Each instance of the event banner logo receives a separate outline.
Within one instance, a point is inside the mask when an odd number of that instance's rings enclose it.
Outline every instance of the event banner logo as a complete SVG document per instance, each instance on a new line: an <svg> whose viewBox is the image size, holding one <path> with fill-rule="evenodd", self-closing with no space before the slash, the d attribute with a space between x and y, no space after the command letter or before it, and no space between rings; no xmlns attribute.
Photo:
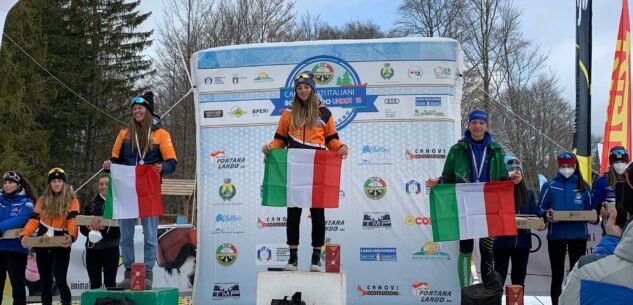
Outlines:
<svg viewBox="0 0 633 305"><path fill-rule="evenodd" d="M440 247L438 243L430 242L426 242L421 246L420 251L413 253L412 258L413 260L422 261L450 261L450 256L448 253L440 251Z"/></svg>
<svg viewBox="0 0 633 305"><path fill-rule="evenodd" d="M377 262L393 262L397 261L397 252L396 248L360 248L360 261L364 262L368 262L372 261Z"/></svg>
<svg viewBox="0 0 633 305"><path fill-rule="evenodd" d="M317 86L316 91L325 105L332 113L339 131L345 128L348 124L352 122L358 113L367 112L379 112L374 104L378 95L367 95L366 83L362 82L358 74L350 64L339 58L332 56L328 56L323 55L309 58L298 64L291 72L285 83L285 87L280 89L280 98L271 100L275 106L271 116L279 116L286 109L290 107L295 93L294 88L294 79L300 72L308 70L314 73Z"/></svg>
<svg viewBox="0 0 633 305"><path fill-rule="evenodd" d="M363 216L363 220L362 227L364 229L391 229L392 224L390 214L387 212L365 212Z"/></svg>
<svg viewBox="0 0 633 305"><path fill-rule="evenodd" d="M268 217L264 218L262 217L258 217L257 224L257 225L259 229L270 228L281 228L281 227L285 228L287 224L287 218L284 216L278 216L276 217Z"/></svg>
<svg viewBox="0 0 633 305"><path fill-rule="evenodd" d="M215 218L214 229L213 233L243 233L244 231L242 224L242 217L237 215L229 214L217 214Z"/></svg>
<svg viewBox="0 0 633 305"><path fill-rule="evenodd" d="M233 283L214 283L214 286L212 295L215 300L219 300L227 298L240 298L240 288L239 283Z"/></svg>
<svg viewBox="0 0 633 305"><path fill-rule="evenodd" d="M230 156L226 156L224 149L220 149L214 151L210 154L213 164L215 164L217 169L238 169L245 168L246 158L241 156L240 157Z"/></svg>
<svg viewBox="0 0 633 305"><path fill-rule="evenodd" d="M398 285L363 285L357 284L357 292L360 297L366 296L399 296L400 294Z"/></svg>
<svg viewBox="0 0 633 305"><path fill-rule="evenodd" d="M237 248L232 244L228 243L224 243L217 247L216 252L216 259L219 264L223 266L229 266L233 264L237 259L238 253Z"/></svg>
<svg viewBox="0 0 633 305"><path fill-rule="evenodd" d="M452 303L452 290L442 290L432 289L428 282L417 282L412 285L412 292L414 296L421 297L421 302L424 303L426 302L431 303Z"/></svg>
<svg viewBox="0 0 633 305"><path fill-rule="evenodd" d="M393 165L393 161L391 155L391 151L388 147L373 145L363 145L361 149L360 157L360 161L357 165Z"/></svg>
<svg viewBox="0 0 633 305"><path fill-rule="evenodd" d="M283 244L257 244L256 246L255 261L256 265L285 265L289 259L290 255L289 249L287 245Z"/></svg>

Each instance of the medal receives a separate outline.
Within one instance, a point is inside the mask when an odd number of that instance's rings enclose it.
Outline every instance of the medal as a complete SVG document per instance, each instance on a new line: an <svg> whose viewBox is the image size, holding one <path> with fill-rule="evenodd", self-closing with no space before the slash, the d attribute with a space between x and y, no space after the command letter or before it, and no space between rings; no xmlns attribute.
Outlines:
<svg viewBox="0 0 633 305"><path fill-rule="evenodd" d="M137 163L140 165L144 165L145 161L144 163L144 160L141 160Z"/></svg>

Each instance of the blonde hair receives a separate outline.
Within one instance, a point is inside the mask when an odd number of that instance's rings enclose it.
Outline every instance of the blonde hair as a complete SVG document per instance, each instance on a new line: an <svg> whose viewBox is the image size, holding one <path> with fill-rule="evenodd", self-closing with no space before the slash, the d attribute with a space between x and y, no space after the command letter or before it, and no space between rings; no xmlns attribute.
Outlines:
<svg viewBox="0 0 633 305"><path fill-rule="evenodd" d="M139 145L144 153L149 152L151 144L149 140L149 135L147 131L153 124L153 118L151 113L147 110L144 118L142 122L138 122L132 117L130 122L128 125L126 137L131 143L132 148L135 153L137 149L134 136L138 137Z"/></svg>
<svg viewBox="0 0 633 305"><path fill-rule="evenodd" d="M71 201L76 198L74 193L66 182L64 182L61 191L57 194L54 193L49 182L47 185L41 198L42 200L41 214L45 217L50 218L55 218L59 217L66 218L70 205Z"/></svg>
<svg viewBox="0 0 633 305"><path fill-rule="evenodd" d="M320 114L318 109L319 105L319 100L314 91L312 90L307 100L302 102L296 93L293 99L291 106L291 126L295 129L299 129L305 126L306 128L310 129L315 127Z"/></svg>

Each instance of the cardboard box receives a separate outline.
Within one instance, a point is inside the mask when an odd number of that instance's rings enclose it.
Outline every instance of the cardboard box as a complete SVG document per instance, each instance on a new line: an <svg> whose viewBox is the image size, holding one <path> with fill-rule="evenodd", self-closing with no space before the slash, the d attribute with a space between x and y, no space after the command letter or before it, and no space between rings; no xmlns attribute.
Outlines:
<svg viewBox="0 0 633 305"><path fill-rule="evenodd" d="M23 242L26 247L70 247L71 243L65 245L62 243L66 240L66 236L55 236L51 237L45 236L39 236L37 237L24 237Z"/></svg>
<svg viewBox="0 0 633 305"><path fill-rule="evenodd" d="M595 210L584 210L582 211L553 211L553 216L554 220L559 221L597 221L597 214Z"/></svg>
<svg viewBox="0 0 633 305"><path fill-rule="evenodd" d="M19 238L19 237L22 230L21 228L19 229L11 229L6 231L2 233L1 239L14 239Z"/></svg>
<svg viewBox="0 0 633 305"><path fill-rule="evenodd" d="M326 253L326 259L325 257L326 267L325 265L326 272L331 272L336 273L340 272L340 245L338 244L327 244L325 245Z"/></svg>
<svg viewBox="0 0 633 305"><path fill-rule="evenodd" d="M82 215L78 215L76 218L77 224L81 226L85 226L89 225L93 223L96 223L104 227L118 227L118 221L115 219L104 219L104 218L100 216Z"/></svg>
<svg viewBox="0 0 633 305"><path fill-rule="evenodd" d="M520 285L507 285L505 290L506 294L506 305L524 305L524 294L523 287Z"/></svg>
<svg viewBox="0 0 633 305"><path fill-rule="evenodd" d="M539 229L544 223L542 219L538 217L534 216L518 216L518 214L515 218L517 227L519 229Z"/></svg>
<svg viewBox="0 0 633 305"><path fill-rule="evenodd" d="M131 282L130 289L133 290L145 290L146 267L144 263L133 263L131 267Z"/></svg>

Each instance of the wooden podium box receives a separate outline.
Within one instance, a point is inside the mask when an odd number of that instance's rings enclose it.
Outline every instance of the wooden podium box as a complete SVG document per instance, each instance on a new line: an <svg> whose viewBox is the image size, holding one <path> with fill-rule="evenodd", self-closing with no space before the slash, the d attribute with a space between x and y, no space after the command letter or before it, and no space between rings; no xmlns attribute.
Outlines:
<svg viewBox="0 0 633 305"><path fill-rule="evenodd" d="M179 297L179 293L177 288L155 288L151 290L135 291L128 290L116 291L109 291L105 289L97 289L85 291L81 295L81 304L94 304L97 298L113 297L119 299L124 299L123 295L135 302L136 305L178 305Z"/></svg>

